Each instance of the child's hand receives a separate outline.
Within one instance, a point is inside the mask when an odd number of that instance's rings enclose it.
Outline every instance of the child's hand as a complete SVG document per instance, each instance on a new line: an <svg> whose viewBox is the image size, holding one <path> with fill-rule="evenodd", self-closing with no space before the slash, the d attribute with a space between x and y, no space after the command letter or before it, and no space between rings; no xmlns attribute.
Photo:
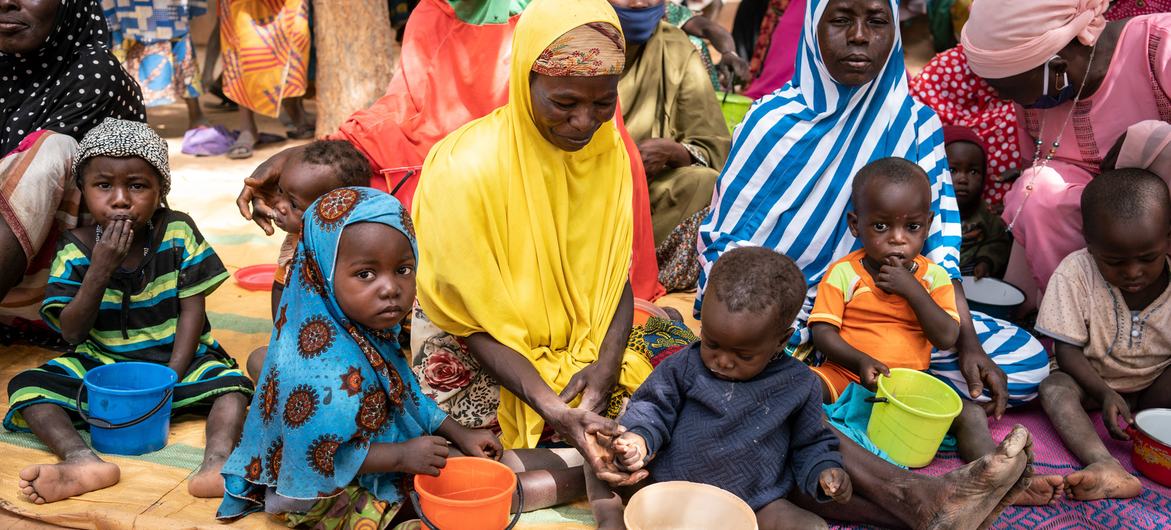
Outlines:
<svg viewBox="0 0 1171 530"><path fill-rule="evenodd" d="M612 444L612 448L616 461L622 469L628 472L634 472L644 468L648 460L648 452L645 440L641 436L628 431L613 440Z"/></svg>
<svg viewBox="0 0 1171 530"><path fill-rule="evenodd" d="M925 291L922 286L910 271L906 267L904 261L891 256L882 266L874 284L885 292L907 298L917 291Z"/></svg>
<svg viewBox="0 0 1171 530"><path fill-rule="evenodd" d="M497 460L501 458L503 451L502 445L494 434L486 429L471 429L458 424L446 434L462 453L468 456L486 458Z"/></svg>
<svg viewBox="0 0 1171 530"><path fill-rule="evenodd" d="M835 467L822 471L819 476L819 486L824 493L838 503L846 503L852 498L852 484L849 476L844 469Z"/></svg>
<svg viewBox="0 0 1171 530"><path fill-rule="evenodd" d="M446 439L438 436L423 436L397 444L399 449L398 460L393 468L398 471L411 474L438 476L441 469L445 466L449 451Z"/></svg>
<svg viewBox="0 0 1171 530"><path fill-rule="evenodd" d="M877 378L881 375L890 376L890 370L885 364L870 357L866 356L860 363L858 373L860 382L864 387L873 392L876 391Z"/></svg>
<svg viewBox="0 0 1171 530"><path fill-rule="evenodd" d="M1130 436L1119 426L1118 421L1119 415L1129 425L1134 423L1134 419L1124 398L1117 392L1111 389L1106 391L1100 399L1102 414L1102 420L1106 428L1113 438L1120 440L1129 440Z"/></svg>
<svg viewBox="0 0 1171 530"><path fill-rule="evenodd" d="M973 275L977 280L985 278L991 276L992 268L991 264L987 261L980 261L973 267Z"/></svg>
<svg viewBox="0 0 1171 530"><path fill-rule="evenodd" d="M95 243L91 265L91 270L96 269L101 272L110 273L116 270L127 256L134 237L133 230L133 221L120 219L110 221L103 229L101 238Z"/></svg>

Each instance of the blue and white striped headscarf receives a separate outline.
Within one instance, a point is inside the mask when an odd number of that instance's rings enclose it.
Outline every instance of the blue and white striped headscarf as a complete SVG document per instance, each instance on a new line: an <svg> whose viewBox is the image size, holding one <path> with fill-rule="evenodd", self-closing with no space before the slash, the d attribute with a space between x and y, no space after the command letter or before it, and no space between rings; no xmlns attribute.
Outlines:
<svg viewBox="0 0 1171 530"><path fill-rule="evenodd" d="M895 38L884 68L874 80L862 86L842 86L832 78L823 61L817 41L817 25L829 0L811 0L806 16L795 78L776 92L757 101L735 132L731 154L718 180L710 212L701 225L698 246L702 268L696 307L698 313L708 273L720 254L741 246L761 246L774 249L796 260L811 288L793 341L805 342L809 336L804 326L818 283L830 264L861 246L849 232L845 214L853 208L850 198L852 179L859 169L873 160L897 155L917 163L928 173L932 188L932 209L936 212L924 250L925 256L944 267L954 277L959 277L960 218L945 154L941 123L931 109L913 100L908 89L895 0L890 0Z"/></svg>

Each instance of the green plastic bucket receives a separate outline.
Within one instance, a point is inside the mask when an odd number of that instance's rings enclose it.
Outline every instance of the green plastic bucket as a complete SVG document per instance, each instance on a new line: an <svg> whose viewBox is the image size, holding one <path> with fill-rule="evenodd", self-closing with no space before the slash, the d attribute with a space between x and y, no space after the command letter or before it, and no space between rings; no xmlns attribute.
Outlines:
<svg viewBox="0 0 1171 530"><path fill-rule="evenodd" d="M956 416L960 413L962 406L961 398L950 386L931 375L916 370L893 368L890 377L880 376L877 382L877 391L868 427L868 434L874 444L888 454L892 460L910 468L919 468L930 464Z"/></svg>
<svg viewBox="0 0 1171 530"><path fill-rule="evenodd" d="M753 99L740 95L717 91L717 98L720 102L722 112L730 133L734 131L735 127L742 122L751 106L753 102Z"/></svg>

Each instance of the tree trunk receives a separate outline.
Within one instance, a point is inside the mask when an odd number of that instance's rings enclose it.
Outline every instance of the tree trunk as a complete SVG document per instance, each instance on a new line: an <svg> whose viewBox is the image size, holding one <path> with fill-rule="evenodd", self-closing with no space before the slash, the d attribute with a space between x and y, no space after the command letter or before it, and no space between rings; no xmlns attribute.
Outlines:
<svg viewBox="0 0 1171 530"><path fill-rule="evenodd" d="M366 108L383 95L392 77L397 57L395 41L386 0L313 0L314 45L317 60L316 67L316 129L318 136L332 134L353 112Z"/></svg>

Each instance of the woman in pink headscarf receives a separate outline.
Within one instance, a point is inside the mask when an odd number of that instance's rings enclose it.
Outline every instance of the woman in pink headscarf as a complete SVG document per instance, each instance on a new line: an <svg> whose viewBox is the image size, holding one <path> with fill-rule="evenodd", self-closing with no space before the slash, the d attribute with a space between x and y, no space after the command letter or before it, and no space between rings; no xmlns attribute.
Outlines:
<svg viewBox="0 0 1171 530"><path fill-rule="evenodd" d="M1156 14L1109 22L1102 16L1110 4L1105 0L980 0L975 2L961 38L969 67L1003 97L1019 104L1024 171L1006 195L1003 217L1024 252L1034 280L1042 291L1057 265L1066 255L1084 246L1080 212L1080 197L1085 184L1100 172L1100 163L1131 124L1146 120L1171 121L1171 14Z"/></svg>

